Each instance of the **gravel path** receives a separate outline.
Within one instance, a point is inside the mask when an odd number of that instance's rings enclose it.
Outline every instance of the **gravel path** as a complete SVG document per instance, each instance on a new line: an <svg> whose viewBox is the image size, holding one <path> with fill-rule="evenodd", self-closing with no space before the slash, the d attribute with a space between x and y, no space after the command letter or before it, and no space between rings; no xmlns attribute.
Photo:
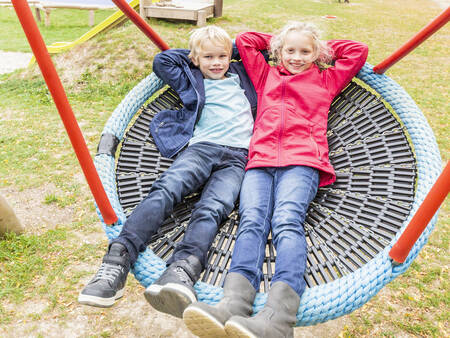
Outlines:
<svg viewBox="0 0 450 338"><path fill-rule="evenodd" d="M9 73L17 69L26 67L31 59L32 55L31 53L12 52L8 52L0 51L0 74Z"/></svg>

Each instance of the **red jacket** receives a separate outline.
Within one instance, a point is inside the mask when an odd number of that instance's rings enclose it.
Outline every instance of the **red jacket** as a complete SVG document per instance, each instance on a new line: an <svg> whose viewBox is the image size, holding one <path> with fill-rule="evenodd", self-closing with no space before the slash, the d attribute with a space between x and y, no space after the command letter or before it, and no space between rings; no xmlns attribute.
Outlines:
<svg viewBox="0 0 450 338"><path fill-rule="evenodd" d="M254 130L249 149L249 161L246 169L258 167L282 167L292 165L301 165L313 167L320 170L320 179L319 186L324 186L335 182L335 173L328 156L327 127L327 121L330 105L334 98L351 80L365 63L368 52L367 46L361 43L348 40L333 40L328 42L334 53L335 65L322 71L314 64L307 70L295 75L290 74L282 65L270 66L259 51L268 49L269 43L272 36L265 33L247 32L239 34L236 38L236 44L246 70L256 90L258 98L257 116L255 121Z"/></svg>

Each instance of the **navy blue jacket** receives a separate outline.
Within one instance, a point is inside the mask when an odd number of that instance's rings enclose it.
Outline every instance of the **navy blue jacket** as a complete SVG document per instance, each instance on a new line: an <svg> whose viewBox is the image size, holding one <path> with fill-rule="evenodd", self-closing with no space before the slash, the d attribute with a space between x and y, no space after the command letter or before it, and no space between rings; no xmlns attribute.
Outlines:
<svg viewBox="0 0 450 338"><path fill-rule="evenodd" d="M153 118L150 124L150 132L154 139L156 145L162 156L170 158L177 154L189 141L193 134L194 127L196 123L200 118L205 101L205 92L202 72L188 59L189 50L183 49L170 49L156 55L153 64L153 71L157 76L177 92L184 106L179 110L162 110ZM253 85L247 75L242 62L231 62L228 71L239 75L241 83L241 87L245 90L245 94L250 103L254 118L256 113L257 97ZM238 57L237 48L234 47L232 58Z"/></svg>

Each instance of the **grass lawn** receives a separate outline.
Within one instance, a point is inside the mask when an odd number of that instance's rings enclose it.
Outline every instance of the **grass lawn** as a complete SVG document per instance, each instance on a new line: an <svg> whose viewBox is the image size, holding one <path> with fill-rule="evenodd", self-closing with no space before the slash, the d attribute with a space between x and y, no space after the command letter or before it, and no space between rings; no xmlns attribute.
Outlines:
<svg viewBox="0 0 450 338"><path fill-rule="evenodd" d="M62 42L71 41L82 35L91 28L88 24L88 15L89 11L85 10L57 9L52 9L50 16L50 26L44 26L44 15L41 10L42 21L37 23L46 44L50 45L55 42ZM25 52L31 52L29 45L13 7L0 7L0 26L3 32L8 32L0 34L0 50L6 51ZM115 11L113 10L96 10L94 16L94 25L98 24Z"/></svg>
<svg viewBox="0 0 450 338"><path fill-rule="evenodd" d="M26 234L19 236L10 235L0 241L0 337L29 336L107 337L114 336L191 337L181 321L153 312L142 299L143 288L130 276L126 297L110 310L81 307L75 302L78 293L96 269L106 247L106 240L96 214L93 200L55 107L38 68L34 67L0 76L0 192L11 204L27 227ZM352 0L349 5L332 0L286 0L282 1L254 0L226 0L223 9L224 17L207 20L224 28L232 35L245 30L274 32L290 20L311 20L321 27L324 39L341 38L363 41L370 47L368 62L375 65L389 55L442 11L432 0ZM294 336L359 337L409 337L418 336L441 337L449 336L449 250L450 204L448 200L442 206L437 224L426 245L407 272L388 285L363 307L335 322L335 326L318 326L322 331L307 331L315 328L297 328ZM90 151L94 155L103 126L113 110L131 88L150 72L153 56L159 51L132 23L128 23L103 33L89 41L53 58ZM450 40L450 26L447 25L386 73L395 80L409 93L423 112L435 134L444 164L450 160L450 136L448 47ZM52 26L39 25L47 44L58 41L71 41L88 31L87 11L67 10L53 10L51 16ZM11 8L0 7L0 30L9 34L0 34L0 50L15 51L30 51L23 32ZM195 27L189 23L151 19L149 24L172 47L186 47L189 32ZM96 24L113 11L95 11ZM333 20L323 18L327 14L338 16Z"/></svg>

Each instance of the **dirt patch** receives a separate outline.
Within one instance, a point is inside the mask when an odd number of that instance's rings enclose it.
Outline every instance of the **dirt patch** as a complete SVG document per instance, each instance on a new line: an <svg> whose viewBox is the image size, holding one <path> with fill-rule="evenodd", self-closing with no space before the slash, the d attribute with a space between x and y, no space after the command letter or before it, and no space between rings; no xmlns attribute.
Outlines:
<svg viewBox="0 0 450 338"><path fill-rule="evenodd" d="M10 304L10 310L14 305L14 311L22 314L22 319L12 325L8 325L0 330L0 335L5 338L22 336L29 337L64 337L68 338L75 337L109 336L114 337L163 337L194 338L187 328L182 320L153 310L145 300L143 296L143 287L131 280L125 293L125 297L112 308L108 309L102 309L79 305L74 301L66 306L63 317L59 311L48 311L49 303L44 300L33 299L20 306ZM325 338L338 337L348 321L344 317L311 327L295 327L294 338L300 338L320 337Z"/></svg>
<svg viewBox="0 0 450 338"><path fill-rule="evenodd" d="M50 183L42 187L19 191L13 188L4 188L0 189L0 194L4 197L15 213L25 228L25 233L29 233L40 234L50 229L54 228L59 224L67 224L74 216L74 209L69 206L64 208L60 208L53 203L49 204L45 204L45 196L56 195L60 193L59 189L55 185Z"/></svg>
<svg viewBox="0 0 450 338"><path fill-rule="evenodd" d="M10 73L17 69L26 68L30 61L32 57L32 53L10 52L0 51L0 74Z"/></svg>

